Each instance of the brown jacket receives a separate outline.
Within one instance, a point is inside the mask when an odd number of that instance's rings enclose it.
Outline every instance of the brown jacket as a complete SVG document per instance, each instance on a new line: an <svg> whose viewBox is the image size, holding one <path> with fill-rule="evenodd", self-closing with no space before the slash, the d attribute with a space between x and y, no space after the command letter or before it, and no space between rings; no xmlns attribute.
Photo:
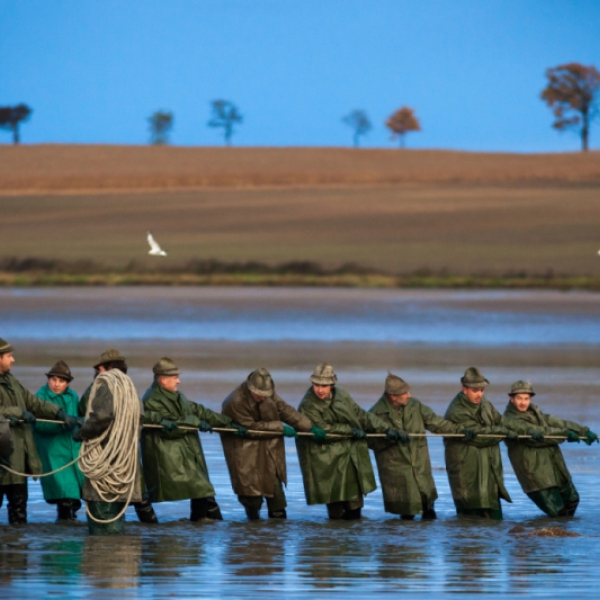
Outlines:
<svg viewBox="0 0 600 600"><path fill-rule="evenodd" d="M284 422L300 431L309 431L313 423L285 402L275 393L273 397L260 402L253 400L245 382L228 396L223 403L222 412L234 421L250 430L267 432L254 437L242 438L229 434L222 434L222 442L234 492L238 495L273 497L277 478L287 485L285 450L282 434Z"/></svg>

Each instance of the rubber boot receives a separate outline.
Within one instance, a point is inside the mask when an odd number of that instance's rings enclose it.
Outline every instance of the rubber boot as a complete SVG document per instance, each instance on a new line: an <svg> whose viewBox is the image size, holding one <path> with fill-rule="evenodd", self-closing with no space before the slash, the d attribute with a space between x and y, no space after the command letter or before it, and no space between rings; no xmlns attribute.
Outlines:
<svg viewBox="0 0 600 600"><path fill-rule="evenodd" d="M287 514L285 509L280 509L282 510L277 510L273 511L269 510L268 513L268 517L271 519L287 519Z"/></svg>
<svg viewBox="0 0 600 600"><path fill-rule="evenodd" d="M255 520L259 520L260 518L260 509L257 509L253 507L244 506L247 518L252 521Z"/></svg>
<svg viewBox="0 0 600 600"><path fill-rule="evenodd" d="M76 499L72 499L74 500L71 500L71 519L73 520L77 520L77 511L81 509L82 505L82 504L81 500Z"/></svg>
<svg viewBox="0 0 600 600"><path fill-rule="evenodd" d="M401 517L402 520L407 520L411 521L414 520L415 516L416 515L411 515L405 514L401 515Z"/></svg>
<svg viewBox="0 0 600 600"><path fill-rule="evenodd" d="M158 524L158 519L152 505L149 499L146 496L142 501L133 504L137 516L139 521L143 523Z"/></svg>
<svg viewBox="0 0 600 600"><path fill-rule="evenodd" d="M344 516L343 502L334 502L326 505L327 506L328 516L330 520L341 520Z"/></svg>
<svg viewBox="0 0 600 600"><path fill-rule="evenodd" d="M213 497L207 499L207 506L206 517L212 520L224 520L219 506Z"/></svg>
<svg viewBox="0 0 600 600"><path fill-rule="evenodd" d="M565 512L566 516L571 517L573 517L575 513L579 503L579 501L574 501L570 502L566 502L565 505Z"/></svg>
<svg viewBox="0 0 600 600"><path fill-rule="evenodd" d="M344 511L343 518L345 520L357 520L361 518L361 508L358 508L354 509L347 509Z"/></svg>
<svg viewBox="0 0 600 600"><path fill-rule="evenodd" d="M432 505L432 507L428 509L423 511L421 520L433 520L437 519L437 515L435 510Z"/></svg>
<svg viewBox="0 0 600 600"><path fill-rule="evenodd" d="M72 500L68 499L61 499L57 501L57 516L56 523L69 522L74 519L73 514L72 504Z"/></svg>
<svg viewBox="0 0 600 600"><path fill-rule="evenodd" d="M15 484L10 486L10 488L7 494L8 502L7 508L8 512L9 523L14 525L27 524L27 501L28 497L27 484Z"/></svg>
<svg viewBox="0 0 600 600"><path fill-rule="evenodd" d="M197 521L206 518L214 520L223 520L223 518L219 507L213 496L205 498L195 498L190 500L190 521Z"/></svg>

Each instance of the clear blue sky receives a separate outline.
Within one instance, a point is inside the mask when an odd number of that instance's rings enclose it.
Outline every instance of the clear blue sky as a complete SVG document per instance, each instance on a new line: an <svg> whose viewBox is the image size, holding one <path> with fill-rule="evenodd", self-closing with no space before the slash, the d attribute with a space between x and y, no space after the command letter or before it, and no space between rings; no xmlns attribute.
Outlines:
<svg viewBox="0 0 600 600"><path fill-rule="evenodd" d="M375 126L362 145L369 147L395 146L383 124L388 115L403 104L415 108L424 131L408 135L408 147L503 151L549 151L578 150L578 136L551 130L551 112L539 98L546 67L573 61L600 66L600 1L594 0L273 0L0 0L0 105L25 102L35 110L30 122L22 126L22 143L84 143L145 144L148 140L147 117L157 109L173 110L176 120L171 142L178 145L213 145L223 143L219 131L207 127L210 100L222 98L235 102L245 119L233 139L235 145L351 145L351 131L340 119L352 109L365 109ZM591 148L600 148L600 119L591 133ZM10 143L10 133L0 130L0 143Z"/></svg>

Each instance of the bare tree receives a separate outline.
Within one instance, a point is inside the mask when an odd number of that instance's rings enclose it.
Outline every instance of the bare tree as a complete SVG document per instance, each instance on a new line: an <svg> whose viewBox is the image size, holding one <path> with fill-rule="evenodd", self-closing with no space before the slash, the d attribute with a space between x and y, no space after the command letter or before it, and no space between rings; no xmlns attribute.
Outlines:
<svg viewBox="0 0 600 600"><path fill-rule="evenodd" d="M360 136L364 135L370 131L372 127L370 120L367 115L366 111L356 109L341 119L343 120L341 121L353 129L353 143L354 147L359 147Z"/></svg>
<svg viewBox="0 0 600 600"><path fill-rule="evenodd" d="M154 145L163 145L169 143L169 136L170 132L173 127L174 120L173 113L160 110L152 114L148 119L150 131L150 143Z"/></svg>
<svg viewBox="0 0 600 600"><path fill-rule="evenodd" d="M0 107L0 128L10 129L13 133L13 142L16 146L20 142L19 127L20 123L29 119L33 111L26 104L21 104L11 107Z"/></svg>
<svg viewBox="0 0 600 600"><path fill-rule="evenodd" d="M243 119L242 115L240 115L236 106L231 102L224 100L213 100L211 103L212 116L207 125L211 127L223 127L224 139L227 146L231 145L231 139L233 132L233 127L235 123L241 123Z"/></svg>
<svg viewBox="0 0 600 600"><path fill-rule="evenodd" d="M414 114L414 109L404 106L392 113L385 124L392 132L392 139L399 137L401 147L405 146L404 138L406 134L411 131L421 131L419 120Z"/></svg>
<svg viewBox="0 0 600 600"><path fill-rule="evenodd" d="M553 107L553 112L555 119L552 127L560 131L572 128L578 129L581 139L583 152L588 150L590 123L598 113L598 98L600 86L600 72L593 66L587 66L577 63L567 63L547 70L546 75L548 83L541 93L541 98L549 107Z"/></svg>

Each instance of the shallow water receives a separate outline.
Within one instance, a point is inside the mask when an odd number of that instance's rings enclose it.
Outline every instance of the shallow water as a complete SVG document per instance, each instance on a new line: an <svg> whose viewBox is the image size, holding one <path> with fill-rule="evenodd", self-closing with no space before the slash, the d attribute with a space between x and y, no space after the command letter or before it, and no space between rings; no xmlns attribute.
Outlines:
<svg viewBox="0 0 600 600"><path fill-rule="evenodd" d="M288 522L248 522L231 489L218 435L201 434L209 470L226 521L190 524L188 502L156 504L159 526L139 525L132 509L128 510L127 536L116 538L90 538L82 515L74 526L54 525L54 508L43 501L39 483L30 482L29 524L20 528L8 527L5 509L0 512L0 598L55 596L70 598L214 598L339 596L357 598L368 596L389 597L402 593L438 597L462 592L493 596L513 594L546 597L585 595L595 588L600 560L600 460L600 445L563 444L563 450L582 500L575 519L546 519L521 491L503 450L506 483L514 503L503 503L505 521L490 523L456 518L446 477L441 439L429 440L439 497L437 522L404 522L383 512L380 490L367 496L361 522L329 523L321 506L306 507L294 444L287 439L288 473ZM249 305L264 316L261 326L275 336L281 323L296 319L295 327L316 333L315 323L327 321L332 314L343 331L351 331L362 307L378 324L367 324L372 335L401 320L408 302L421 320L423 354L413 360L409 351L403 362L380 365L373 358L373 346L363 360L335 363L340 381L363 407L369 408L380 395L386 369L391 367L411 382L414 394L441 414L457 390L465 358L446 349L467 339L456 327L448 329L428 312L434 304L452 320L457 311L466 311L491 324L488 332L498 346L505 346L507 323L549 318L551 336L561 336L565 361L545 366L539 337L520 336L522 350L517 366L508 359L507 349L488 355L498 359L483 370L492 383L487 395L502 412L508 387L516 378L529 377L539 393L535 399L545 410L600 429L600 382L596 368L585 360L568 362L570 343L585 354L597 355L599 338L590 333L581 350L580 322L596 332L599 295L451 293L359 294L344 302L341 295L329 295L330 290L286 291L278 296L262 290L209 291L205 299L194 290L101 290L101 303L85 290L39 290L16 293L0 292L2 315L0 334L21 348L14 374L32 391L41 385L50 362L42 362L32 350L51 355L54 339L44 327L52 325L73 353L92 345L96 354L133 336L141 316L146 324L176 308L178 321L202 331L217 303L226 304L227 319L241 318L241 330L252 332L252 311L243 320L235 306ZM213 346L208 334L198 342L203 354L183 372L181 390L191 398L218 410L222 399L256 366L275 352L278 360L272 370L280 395L296 406L308 385L306 364L319 361L329 353L342 357L344 333L334 333L326 345L313 344L314 354L306 356L306 346L294 340L273 347L262 337L242 343L232 366L223 358L217 367L207 364L206 354ZM166 340L145 335L128 346L128 357L135 366L130 373L140 394L151 381L150 365L163 353ZM528 536L529 532L556 525L580 537L553 538ZM73 388L82 393L91 378L91 367L77 366ZM469 361L477 365L482 351L474 349ZM120 326L114 339L107 335L116 320ZM194 340L187 339L186 353L194 354ZM79 327L67 327L72 315ZM386 356L388 346L381 343L380 354ZM300 367L296 358L300 347L303 354ZM191 313L178 312L189 303ZM400 303L402 310L384 308ZM177 344L169 345L175 359ZM519 525L524 532L510 532Z"/></svg>

